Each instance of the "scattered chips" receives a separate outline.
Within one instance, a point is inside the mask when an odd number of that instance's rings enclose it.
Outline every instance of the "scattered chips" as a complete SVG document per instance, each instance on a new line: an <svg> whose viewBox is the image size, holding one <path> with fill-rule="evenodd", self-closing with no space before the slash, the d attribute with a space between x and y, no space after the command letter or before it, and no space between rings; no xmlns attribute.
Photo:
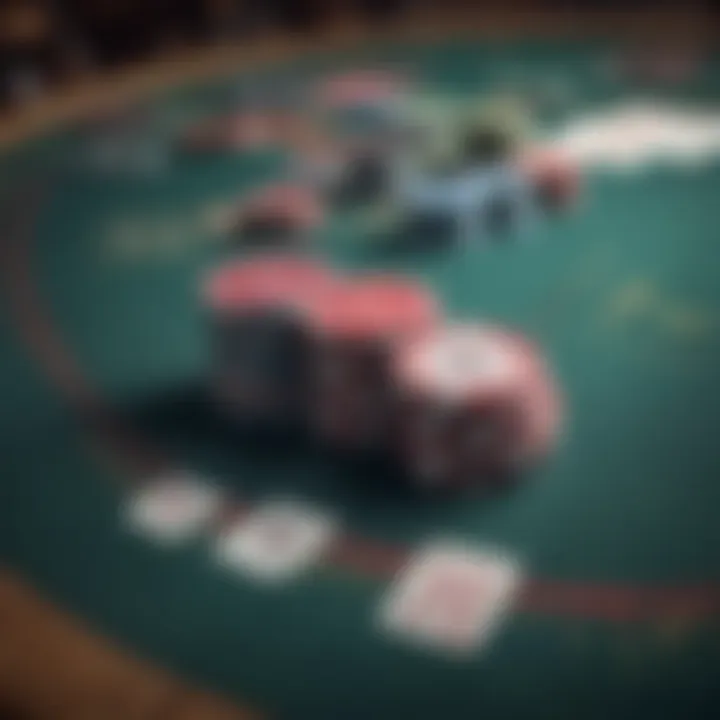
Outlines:
<svg viewBox="0 0 720 720"><path fill-rule="evenodd" d="M466 245L487 239L495 221L493 214L493 206L499 199L507 205L508 225L521 228L536 217L536 207L528 178L514 163L501 163L496 165L481 166L460 171L453 168L445 175L406 171L398 185L399 201L408 217L433 215L450 219L454 225L454 231L449 237Z"/></svg>
<svg viewBox="0 0 720 720"><path fill-rule="evenodd" d="M525 459L550 443L554 399L541 372L532 373L534 352L512 335L496 328L448 329L433 348L439 314L435 300L425 289L401 278L379 277L341 282L315 264L279 257L225 265L208 279L202 294L212 327L214 385L221 403L249 421L303 419L318 436L337 448L374 449L389 444L400 445L404 460L426 485L464 486L520 457ZM525 148L528 108L515 98L501 97L467 104L454 97L408 96L406 79L388 71L360 71L327 78L315 88L315 104L295 115L279 111L250 111L217 119L198 131L199 144L216 141L250 147L281 140L293 153L293 180L259 188L228 214L227 229L245 239L277 242L294 247L324 222L323 199L393 204L397 218L440 217L453 227L452 237L469 242L510 227L526 226L526 218L535 217L538 197L546 209L564 208L578 192L576 167L555 149ZM394 134L343 134L334 122L337 110L387 108L392 100ZM419 336L425 344L411 362L396 363L398 346L405 358Z"/></svg>

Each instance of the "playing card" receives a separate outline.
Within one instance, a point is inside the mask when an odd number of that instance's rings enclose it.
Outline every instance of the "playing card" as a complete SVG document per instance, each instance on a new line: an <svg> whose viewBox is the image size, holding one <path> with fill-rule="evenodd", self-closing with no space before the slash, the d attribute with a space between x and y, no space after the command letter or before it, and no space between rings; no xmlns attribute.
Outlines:
<svg viewBox="0 0 720 720"><path fill-rule="evenodd" d="M319 559L327 548L335 533L336 523L333 518L312 506L289 501L273 501L265 504L227 530L219 540L217 551L220 562L227 567L239 570L258 580L266 582L279 582L291 579L307 569Z"/></svg>
<svg viewBox="0 0 720 720"><path fill-rule="evenodd" d="M125 521L132 530L152 537L164 543L175 544L187 540L207 527L220 511L222 502L222 494L219 489L188 472L180 470L153 479L129 499L125 508Z"/></svg>
<svg viewBox="0 0 720 720"><path fill-rule="evenodd" d="M381 607L380 626L385 632L403 637L416 643L459 656L464 656L485 646L509 607L519 584L519 572L515 563L496 551L475 549L452 543L440 543L427 547L416 555L398 577Z"/></svg>

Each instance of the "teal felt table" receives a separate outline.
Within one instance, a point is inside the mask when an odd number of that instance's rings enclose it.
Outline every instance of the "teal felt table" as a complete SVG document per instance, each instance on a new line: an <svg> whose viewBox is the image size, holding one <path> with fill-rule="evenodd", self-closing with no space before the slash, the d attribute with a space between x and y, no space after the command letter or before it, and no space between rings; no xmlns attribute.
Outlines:
<svg viewBox="0 0 720 720"><path fill-rule="evenodd" d="M718 669L720 665L720 445L718 438L720 395L720 164L711 162L684 172L664 164L633 175L589 172L578 208L538 224L529 236L444 252L384 250L371 212L337 212L317 240L317 252L340 268L381 269L417 277L430 284L453 317L490 319L517 327L541 343L556 369L567 403L567 432L553 459L514 490L493 496L417 497L397 489L392 478L336 462L300 445L277 449L239 442L206 400L207 336L197 294L200 271L231 253L209 221L219 206L256 184L282 174L282 154L171 158L171 168L155 173L106 176L75 161L88 141L69 128L18 147L0 160L3 213L3 319L0 331L0 555L54 599L124 645L200 683L252 703L278 718L564 718L709 717L720 708ZM282 588L267 588L214 563L210 535L171 551L124 530L118 515L131 486L166 468L188 468L229 489L246 508L266 497L288 493L338 513L345 533L326 562ZM524 592L493 643L470 659L453 661L385 636L376 629L377 608L395 574L419 543L445 535L501 546L520 559L527 574ZM379 58L413 67L417 76L462 96L496 89L520 66L534 79L559 75L573 88L568 116L631 93L594 72L603 47L576 43L454 43L370 47L366 52L305 59L261 70L263 79L301 80ZM152 136L160 144L182 120L225 107L244 78L240 76L161 94L146 102ZM717 101L720 75L711 73L677 100Z"/></svg>

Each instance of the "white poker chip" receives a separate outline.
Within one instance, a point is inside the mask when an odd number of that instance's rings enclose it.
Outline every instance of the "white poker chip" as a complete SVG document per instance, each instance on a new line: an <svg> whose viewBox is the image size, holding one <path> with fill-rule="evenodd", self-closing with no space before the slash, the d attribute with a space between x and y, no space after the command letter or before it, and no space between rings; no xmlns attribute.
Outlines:
<svg viewBox="0 0 720 720"><path fill-rule="evenodd" d="M514 393L523 384L530 371L533 357L527 344L504 329L486 325L457 324L443 327L409 343L399 352L396 368L401 382L410 389L451 402L479 400L508 393Z"/></svg>

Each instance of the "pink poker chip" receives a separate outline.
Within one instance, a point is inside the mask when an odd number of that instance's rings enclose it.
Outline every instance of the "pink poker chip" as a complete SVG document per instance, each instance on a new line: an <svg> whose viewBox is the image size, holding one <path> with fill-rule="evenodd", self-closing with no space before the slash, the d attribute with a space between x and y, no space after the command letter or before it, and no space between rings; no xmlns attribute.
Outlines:
<svg viewBox="0 0 720 720"><path fill-rule="evenodd" d="M231 312L248 307L274 307L300 310L309 302L328 292L338 281L334 273L324 265L294 257L276 255L250 260L244 260L227 263L210 272L203 283L202 292L205 305L215 312Z"/></svg>
<svg viewBox="0 0 720 720"><path fill-rule="evenodd" d="M320 334L340 340L379 341L406 337L426 330L437 322L440 313L435 298L424 286L406 279L389 276L377 275L336 285L328 299L312 306L309 312L309 323Z"/></svg>
<svg viewBox="0 0 720 720"><path fill-rule="evenodd" d="M405 78L393 72L385 70L363 70L336 75L321 81L317 91L317 98L320 103L328 107L339 108L379 102L389 99L395 96L405 88L407 83Z"/></svg>

